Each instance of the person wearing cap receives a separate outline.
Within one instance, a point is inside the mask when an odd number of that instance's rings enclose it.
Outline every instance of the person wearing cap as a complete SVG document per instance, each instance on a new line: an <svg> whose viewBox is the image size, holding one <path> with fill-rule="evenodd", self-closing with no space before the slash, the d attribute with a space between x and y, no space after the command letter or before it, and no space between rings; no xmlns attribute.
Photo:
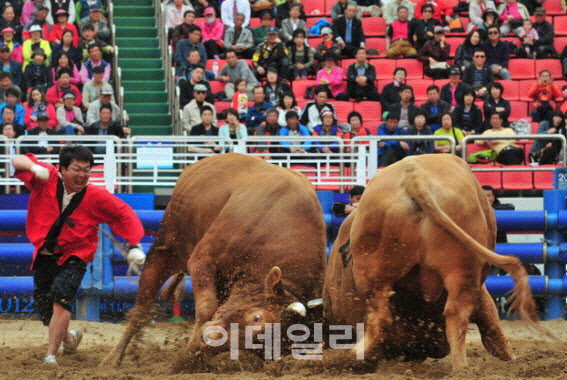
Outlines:
<svg viewBox="0 0 567 380"><path fill-rule="evenodd" d="M520 33L523 28L523 20L530 18L530 15L525 5L514 0L505 0L500 3L497 9L499 15L498 20L500 24L500 32L502 37L506 37L511 32L517 35Z"/></svg>
<svg viewBox="0 0 567 380"><path fill-rule="evenodd" d="M208 57L217 57L223 50L223 38L225 27L221 20L217 17L213 7L207 7L204 12L205 20L200 25L202 32L202 40Z"/></svg>
<svg viewBox="0 0 567 380"><path fill-rule="evenodd" d="M483 41L487 41L488 37L487 31L489 26L493 24L498 24L498 14L496 10L492 8L487 8L482 15L483 23L479 25L477 29L480 33L482 42Z"/></svg>
<svg viewBox="0 0 567 380"><path fill-rule="evenodd" d="M112 107L109 104L100 106L98 120L85 128L85 135L90 135L115 136L119 138L125 138L132 133L130 128L120 125L118 121L112 119ZM106 146L103 144L99 144L93 148L93 154L106 154Z"/></svg>
<svg viewBox="0 0 567 380"><path fill-rule="evenodd" d="M37 127L27 130L27 136L38 136L37 144L23 147L22 151L26 154L42 155L47 154L58 154L60 144L58 141L43 139L40 137L55 135L59 134L53 129L49 127L49 117L46 112L40 112L37 116Z"/></svg>
<svg viewBox="0 0 567 380"><path fill-rule="evenodd" d="M20 92L14 88L10 88L5 91L5 97L6 99L4 103L0 104L0 114L2 114L3 109L9 106L13 108L15 113L13 122L23 126L25 122L24 120L25 114L25 110L23 106L19 102L20 96ZM2 119L2 122L8 121L3 119Z"/></svg>
<svg viewBox="0 0 567 380"><path fill-rule="evenodd" d="M426 41L434 39L434 30L436 26L441 26L441 21L433 17L434 8L432 4L427 3L422 6L421 12L423 15L423 19L415 18L410 22L412 33L411 39L414 41L416 49L418 51L422 48Z"/></svg>
<svg viewBox="0 0 567 380"><path fill-rule="evenodd" d="M339 57L342 51L341 47L338 43L333 37L333 33L331 27L322 27L321 30L322 42L318 44L316 48L314 57L318 62L317 70L323 68L324 64L324 57L327 52L331 52L337 57Z"/></svg>
<svg viewBox="0 0 567 380"><path fill-rule="evenodd" d="M69 13L65 9L61 8L56 11L56 17L57 23L52 26L50 34L47 40L53 43L57 44L61 44L61 42L64 31L69 30L73 33L73 46L78 46L79 42L79 34L74 24L68 22Z"/></svg>
<svg viewBox="0 0 567 380"><path fill-rule="evenodd" d="M5 46L9 48L11 53L10 55L10 59L14 60L20 63L23 63L23 58L22 47L20 43L14 40L15 31L12 27L7 27L2 30L2 35L3 39L0 43L0 46Z"/></svg>
<svg viewBox="0 0 567 380"><path fill-rule="evenodd" d="M405 7L408 11L407 20L411 21L414 17L415 9L415 3L409 0L390 0L383 8L383 16L387 25L389 25L393 22L399 19L398 11L401 6Z"/></svg>
<svg viewBox="0 0 567 380"><path fill-rule="evenodd" d="M51 0L52 9L51 10L51 14L54 20L57 20L56 13L59 9L64 9L68 14L68 22L73 23L76 21L75 2L72 0Z"/></svg>
<svg viewBox="0 0 567 380"><path fill-rule="evenodd" d="M509 46L508 43L500 39L500 28L496 25L490 25L487 31L489 39L481 44L481 48L486 54L486 65L491 69L495 76L505 80L511 80L511 75L508 69L507 69L510 58Z"/></svg>
<svg viewBox="0 0 567 380"><path fill-rule="evenodd" d="M89 55L90 59L83 63L80 70L81 82L85 84L90 81L93 77L93 67L100 66L104 67L105 71L103 78L105 81L109 81L110 77L111 66L109 62L104 61L102 58L102 51L101 46L95 43L88 46Z"/></svg>
<svg viewBox="0 0 567 380"><path fill-rule="evenodd" d="M453 111L457 104L462 104L463 100L464 92L465 88L470 87L461 81L462 73L458 66L452 66L449 70L449 77L450 81L442 87L441 92L441 99L451 105L450 111Z"/></svg>
<svg viewBox="0 0 567 380"><path fill-rule="evenodd" d="M10 78L10 83L2 86L2 80L3 76L0 76L0 102L3 95L3 91L13 85L20 87L23 81L23 76L22 67L21 63L17 61L10 58L11 54L9 47L4 45L0 47L1 68L0 75L4 74L8 74Z"/></svg>
<svg viewBox="0 0 567 380"><path fill-rule="evenodd" d="M27 130L37 127L37 115L41 112L46 112L49 118L49 124L50 128L55 129L57 125L56 114L54 106L48 100L45 93L39 88L35 88L28 92L26 99L27 101L22 104L25 110L24 120L25 126Z"/></svg>
<svg viewBox="0 0 567 380"><path fill-rule="evenodd" d="M355 17L356 15L356 4L347 4L345 11L344 17L339 17L333 20L333 25L332 27L335 38L342 49L342 54L349 58L354 58L358 47L365 46L365 35L363 30L361 21Z"/></svg>
<svg viewBox="0 0 567 380"><path fill-rule="evenodd" d="M483 18L484 12L488 9L492 9L496 12L496 6L494 0L469 0L469 23L467 31L470 32L475 29L483 26L484 19Z"/></svg>
<svg viewBox="0 0 567 380"><path fill-rule="evenodd" d="M88 25L93 25L95 31L98 38L106 43L110 43L110 38L111 32L109 27L106 21L102 17L101 8L96 6L92 6L89 11L89 15L81 20L81 27Z"/></svg>
<svg viewBox="0 0 567 380"><path fill-rule="evenodd" d="M249 24L251 15L251 11L250 2L247 0L224 0L221 5L221 13L220 11L222 21L225 27L234 27L234 16L238 13L242 13L245 17L243 27L247 27Z"/></svg>
<svg viewBox="0 0 567 380"><path fill-rule="evenodd" d="M32 55L32 62L27 65L24 71L23 78L23 91L25 92L35 87L40 87L45 91L53 85L52 69L46 64L47 57L42 49L35 49Z"/></svg>
<svg viewBox="0 0 567 380"><path fill-rule="evenodd" d="M112 120L120 123L120 108L112 101L113 91L105 86L102 87L100 96L99 100L92 102L89 106L86 117L86 124L89 125L96 122L99 118L100 108L104 105L110 105L112 112Z"/></svg>
<svg viewBox="0 0 567 380"><path fill-rule="evenodd" d="M194 126L200 124L202 121L200 116L203 107L207 106L214 110L215 110L214 104L205 101L208 89L204 84L198 84L193 87L193 94L194 98L186 105L182 108L182 120L184 129L188 134ZM216 127L217 125L216 111L214 113L212 124Z"/></svg>
<svg viewBox="0 0 567 380"><path fill-rule="evenodd" d="M275 67L280 72L282 79L287 80L289 79L289 65L288 50L282 42L279 42L279 30L275 27L270 27L267 33L267 40L258 46L252 58L252 64L258 79L265 77L269 67Z"/></svg>
<svg viewBox="0 0 567 380"><path fill-rule="evenodd" d="M23 62L23 70L25 70L28 64L33 61L33 51L37 49L34 47L39 45L39 49L42 50L46 57L46 61L51 57L52 50L49 41L42 38L42 27L36 24L31 26L29 30L30 38L25 40L22 46ZM48 62L44 63L48 66Z"/></svg>
<svg viewBox="0 0 567 380"><path fill-rule="evenodd" d="M59 133L71 135L79 135L84 133L84 122L81 109L75 105L76 100L74 92L68 92L63 95L61 100L64 106L57 108L56 112L57 128L56 128Z"/></svg>
<svg viewBox="0 0 567 380"><path fill-rule="evenodd" d="M392 140L382 141L378 143L378 163L379 167L385 167L391 165L407 156L407 155L410 150L410 146L406 141ZM390 111L386 117L386 121L378 127L378 136L404 136L408 134L405 129L398 125L399 119L399 114Z"/></svg>
<svg viewBox="0 0 567 380"><path fill-rule="evenodd" d="M200 65L206 66L207 61L208 57L206 50L204 46L201 42L202 31L200 27L195 25L190 28L189 38L180 40L176 47L176 50L174 54L174 60L177 65L184 65L187 61L190 51L195 49L199 50L201 58Z"/></svg>
<svg viewBox="0 0 567 380"><path fill-rule="evenodd" d="M434 39L426 41L422 48L418 51L418 60L424 64L424 74L434 79L446 79L449 75L449 64L447 63L450 53L450 45L445 42L445 36L443 26L436 26L434 30Z"/></svg>
<svg viewBox="0 0 567 380"><path fill-rule="evenodd" d="M57 73L57 80L52 87L48 89L47 93L47 97L50 102L57 108L62 107L62 97L66 92L71 92L75 95L76 101L75 105L80 107L82 103L82 97L81 93L77 87L70 82L71 77L71 73L70 69L66 68L61 68Z"/></svg>
<svg viewBox="0 0 567 380"><path fill-rule="evenodd" d="M552 24L545 19L546 15L546 9L539 7L536 8L534 13L535 17L535 22L533 23L533 27L537 33L539 38L537 40L529 41L532 45L537 59L544 59L555 53L554 42L554 28Z"/></svg>
<svg viewBox="0 0 567 380"><path fill-rule="evenodd" d="M321 123L313 128L313 137L317 136L326 137L336 136L340 133L337 124L337 120L335 114L330 110L326 109L321 112L320 119ZM338 153L339 149L339 141L313 141L312 145L316 152L321 153Z"/></svg>
<svg viewBox="0 0 567 380"><path fill-rule="evenodd" d="M234 26L226 29L225 28L223 44L227 51L225 54L228 55L228 51L230 49L236 53L238 57L246 59L251 59L254 52L254 42L253 35L251 30L243 27L243 25L245 18L243 14L237 13L234 17Z"/></svg>
<svg viewBox="0 0 567 380"><path fill-rule="evenodd" d="M103 15L107 14L105 8L101 0L78 0L75 5L76 9L75 24L76 22L77 26L82 27L82 20L88 17L90 13L91 8L98 9Z"/></svg>
<svg viewBox="0 0 567 380"><path fill-rule="evenodd" d="M404 6L400 6L398 9L398 19L393 21L388 27L386 33L386 54L388 59L397 59L401 54L406 58L417 56L417 51L414 46L413 42L410 38L412 34L410 24L408 21L408 8Z"/></svg>
<svg viewBox="0 0 567 380"><path fill-rule="evenodd" d="M380 101L380 95L377 90L375 85L376 75L376 68L368 62L366 49L364 47L360 47L357 51L356 56L357 61L348 67L347 76L347 94L348 98L358 101L370 100L373 101Z"/></svg>
<svg viewBox="0 0 567 380"><path fill-rule="evenodd" d="M9 4L7 4L3 7L0 19L0 31L6 28L11 27L15 31L14 38L17 42L21 44L22 40L22 36L23 26L20 21L16 18L16 14L15 7Z"/></svg>
<svg viewBox="0 0 567 380"><path fill-rule="evenodd" d="M301 12L300 12L303 6L300 4L293 4L290 9L290 17L283 20L280 27L281 31L281 37L283 42L289 43L293 43L293 33L297 30L303 30L306 37L308 33L307 25L305 21L300 19Z"/></svg>
<svg viewBox="0 0 567 380"><path fill-rule="evenodd" d="M261 12L260 17L261 23L258 27L254 28L253 36L255 44L258 45L266 41L267 41L267 37L268 31L272 29L273 16L271 11L268 10ZM276 29L279 35L279 31L276 27Z"/></svg>
<svg viewBox="0 0 567 380"><path fill-rule="evenodd" d="M54 22L48 22L47 18L50 14L48 8L41 4L37 6L37 12L35 18L31 18L28 22L24 24L23 29L22 37L24 41L30 38L30 34L29 29L34 25L39 25L42 31L42 38L46 38L49 36L51 28Z"/></svg>
<svg viewBox="0 0 567 380"><path fill-rule="evenodd" d="M39 11L47 11L45 20L49 25L53 25L54 21L51 12L51 0L31 0L26 2L25 2L22 8L21 18L20 19L23 25L26 25L28 22L36 20Z"/></svg>
<svg viewBox="0 0 567 380"><path fill-rule="evenodd" d="M164 14L165 20L165 25L168 30L172 29L179 25L183 23L184 16L185 12L190 11L194 11L194 7L190 4L185 4L183 0L175 0L170 4L166 5Z"/></svg>

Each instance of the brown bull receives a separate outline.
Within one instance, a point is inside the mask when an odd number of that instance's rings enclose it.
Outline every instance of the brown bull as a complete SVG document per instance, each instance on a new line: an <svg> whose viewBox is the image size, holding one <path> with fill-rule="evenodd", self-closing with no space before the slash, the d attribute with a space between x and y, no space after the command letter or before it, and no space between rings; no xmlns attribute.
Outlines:
<svg viewBox="0 0 567 380"><path fill-rule="evenodd" d="M324 287L325 316L328 324L354 324L365 321L364 341L359 342L355 350L364 350L364 355L381 358L403 355L410 359L424 359L428 357L444 357L451 351L454 369L467 366L465 339L469 320L478 325L485 348L493 355L503 360L511 360L515 358L501 327L495 306L484 284L491 263L511 273L516 285L512 297L511 308L532 324L539 327L525 269L517 258L498 255L494 252L496 237L496 223L494 214L481 187L464 161L452 155L424 155L407 158L381 171L372 178L360 202L358 209L343 223L331 254Z"/></svg>
<svg viewBox="0 0 567 380"><path fill-rule="evenodd" d="M240 349L244 348L243 326L262 326L261 334L264 324L280 322L282 314L290 304L300 315L305 313L304 303L321 296L325 261L325 226L322 210L313 187L306 177L296 172L270 164L260 159L236 154L225 154L204 159L188 167L181 175L174 190L155 241L151 247L141 276L136 304L129 317L128 326L121 340L102 365L119 365L129 341L142 326L159 291L168 278L175 276L164 293L171 299L177 284L183 282L183 273L188 270L191 276L196 308L195 330L188 344L188 351L209 353L229 350L229 342L214 349L203 342L203 332L208 327L220 327L230 332L230 323L239 323Z"/></svg>

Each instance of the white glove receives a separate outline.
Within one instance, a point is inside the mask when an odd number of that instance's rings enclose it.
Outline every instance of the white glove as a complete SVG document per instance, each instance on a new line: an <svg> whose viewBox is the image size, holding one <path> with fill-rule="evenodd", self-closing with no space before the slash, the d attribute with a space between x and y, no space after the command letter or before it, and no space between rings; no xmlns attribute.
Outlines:
<svg viewBox="0 0 567 380"><path fill-rule="evenodd" d="M131 246L128 251L128 253L127 260L130 265L135 265L140 266L144 264L146 256L141 247L138 243L137 245Z"/></svg>
<svg viewBox="0 0 567 380"><path fill-rule="evenodd" d="M37 164L35 164L29 169L35 174L36 178L37 178L43 181L47 181L49 178L49 170L46 168Z"/></svg>

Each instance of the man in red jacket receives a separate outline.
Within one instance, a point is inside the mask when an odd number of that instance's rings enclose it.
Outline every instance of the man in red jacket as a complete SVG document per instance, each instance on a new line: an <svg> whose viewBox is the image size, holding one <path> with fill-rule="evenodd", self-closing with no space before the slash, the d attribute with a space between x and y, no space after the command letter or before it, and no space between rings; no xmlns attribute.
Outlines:
<svg viewBox="0 0 567 380"><path fill-rule="evenodd" d="M86 270L86 265L93 260L98 244L98 225L106 222L114 233L127 239L130 245L127 261L132 265L142 265L146 258L138 243L144 235L142 224L130 207L103 188L88 183L90 173L94 160L91 152L84 145L65 146L61 151L59 173L54 166L41 162L32 154L14 156L12 163L16 170L15 177L23 181L26 187L31 190L26 226L26 234L35 248L32 269L34 273L34 298L38 312L44 324L49 327L49 344L44 363L57 364L55 356L60 347L65 352L75 351L83 335L80 331L68 330L73 302Z"/></svg>

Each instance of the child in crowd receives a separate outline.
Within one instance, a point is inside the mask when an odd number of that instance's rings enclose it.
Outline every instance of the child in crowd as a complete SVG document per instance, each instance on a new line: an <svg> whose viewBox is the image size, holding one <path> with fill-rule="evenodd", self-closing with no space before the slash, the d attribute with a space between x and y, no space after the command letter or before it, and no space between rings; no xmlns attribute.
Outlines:
<svg viewBox="0 0 567 380"><path fill-rule="evenodd" d="M519 39L522 41L522 45L519 49L524 51L524 52L517 54L531 59L536 57L536 52L531 50L534 44L527 44L523 41L526 39L533 41L540 39L538 33L536 29L534 29L530 19L528 18L523 21L523 31L518 34Z"/></svg>
<svg viewBox="0 0 567 380"><path fill-rule="evenodd" d="M233 96L232 107L238 111L239 117L242 121L245 118L248 111L248 102L247 85L247 81L244 79L240 79L235 82L236 91Z"/></svg>

